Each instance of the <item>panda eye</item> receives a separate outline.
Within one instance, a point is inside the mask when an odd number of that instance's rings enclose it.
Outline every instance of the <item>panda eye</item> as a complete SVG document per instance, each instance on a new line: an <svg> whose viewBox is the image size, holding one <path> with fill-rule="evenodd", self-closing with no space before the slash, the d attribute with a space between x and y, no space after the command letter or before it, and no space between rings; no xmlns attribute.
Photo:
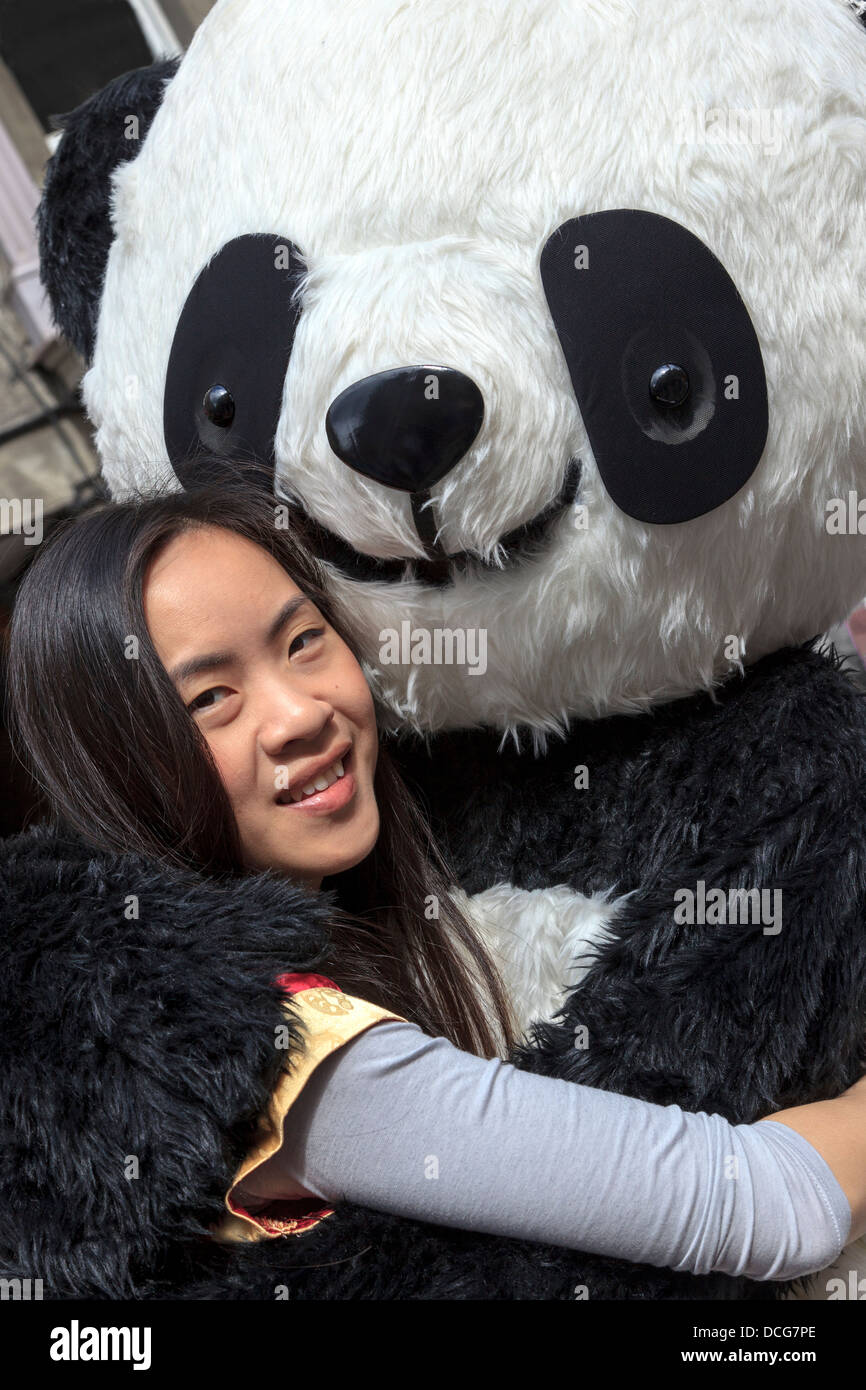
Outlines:
<svg viewBox="0 0 866 1390"><path fill-rule="evenodd" d="M615 506L640 521L671 524L691 520L721 505L743 487L760 461L768 431L767 387L760 347L747 308L724 266L699 238L671 219L646 211L626 209L593 213L564 222L544 244L540 265L542 284L601 479Z"/></svg>
<svg viewBox="0 0 866 1390"><path fill-rule="evenodd" d="M235 413L235 404L231 394L222 384L213 384L206 393L203 402L204 414L211 423L220 428L228 428L232 424Z"/></svg>
<svg viewBox="0 0 866 1390"><path fill-rule="evenodd" d="M169 357L163 403L163 425L166 448L176 475L186 489L212 479L223 463L227 471L236 472L247 462L273 466L274 440L279 420L284 385L300 311L297 292L306 267L298 249L288 239L269 235L245 235L228 242L212 257L193 284L179 317Z"/></svg>

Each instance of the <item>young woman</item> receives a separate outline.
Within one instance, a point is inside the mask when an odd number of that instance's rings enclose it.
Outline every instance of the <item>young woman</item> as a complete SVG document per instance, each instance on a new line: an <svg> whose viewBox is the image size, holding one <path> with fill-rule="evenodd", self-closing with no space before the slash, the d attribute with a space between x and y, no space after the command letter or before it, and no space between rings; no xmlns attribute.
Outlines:
<svg viewBox="0 0 866 1390"><path fill-rule="evenodd" d="M55 818L101 849L129 852L224 879L266 870L288 876L312 895L333 888L338 901L328 975L282 980L307 1028L307 1052L284 1074L258 1140L234 1178L219 1239L258 1239L307 1230L344 1200L445 1225L536 1240L698 1273L718 1271L761 1279L795 1278L823 1267L866 1228L866 1079L835 1100L790 1109L753 1125L731 1125L718 1115L694 1114L519 1071L503 1060L515 1034L496 969L449 895L449 873L378 737L376 709L346 627L304 545L276 525L273 504L252 485L238 484L107 505L58 530L25 576L14 613L9 652L9 686L18 744L47 793Z"/></svg>

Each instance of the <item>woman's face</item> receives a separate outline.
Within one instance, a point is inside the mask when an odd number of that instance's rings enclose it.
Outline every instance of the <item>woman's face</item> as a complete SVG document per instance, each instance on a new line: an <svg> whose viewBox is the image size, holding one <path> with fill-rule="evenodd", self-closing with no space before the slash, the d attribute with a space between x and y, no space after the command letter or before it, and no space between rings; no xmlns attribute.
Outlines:
<svg viewBox="0 0 866 1390"><path fill-rule="evenodd" d="M244 537L212 525L174 537L146 569L143 594L144 610L150 637L183 702L209 744L234 811L247 867L281 870L310 887L319 887L323 878L354 866L372 850L379 832L379 818L373 785L378 743L372 694L352 652L269 553Z"/></svg>

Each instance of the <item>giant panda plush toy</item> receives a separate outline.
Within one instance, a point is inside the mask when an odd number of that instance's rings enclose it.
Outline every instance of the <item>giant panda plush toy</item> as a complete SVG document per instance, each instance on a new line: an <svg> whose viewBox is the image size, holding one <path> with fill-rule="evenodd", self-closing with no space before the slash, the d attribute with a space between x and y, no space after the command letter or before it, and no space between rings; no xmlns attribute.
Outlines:
<svg viewBox="0 0 866 1390"><path fill-rule="evenodd" d="M336 591L349 609L399 757L453 860L469 908L497 954L528 1036L515 1060L530 1069L742 1121L845 1088L866 1068L866 711L836 657L815 640L866 592L866 307L866 31L848 0L633 3L629 0L528 0L520 6L408 0L221 0L182 59L121 78L72 115L50 169L40 216L43 270L60 325L90 363L83 389L112 495L272 460L276 497L303 514ZM417 1297L772 1297L781 1290L720 1276L696 1279L599 1258L440 1231L352 1210L304 1237L304 1253L269 1251L226 1279L235 1296L257 1296L281 1262L319 1268L317 1293L396 1296L384 1268L406 1256L401 1291ZM337 1262L374 1230L361 1266Z"/></svg>

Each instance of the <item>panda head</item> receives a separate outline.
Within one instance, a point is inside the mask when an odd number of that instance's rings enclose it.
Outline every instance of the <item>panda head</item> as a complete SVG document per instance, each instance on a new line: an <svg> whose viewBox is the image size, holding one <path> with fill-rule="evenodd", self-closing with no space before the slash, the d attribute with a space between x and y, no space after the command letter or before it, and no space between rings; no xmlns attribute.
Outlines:
<svg viewBox="0 0 866 1390"><path fill-rule="evenodd" d="M40 215L43 268L59 324L90 361L83 388L112 495L237 471L249 457L270 462L276 496L303 512L355 625L371 681L395 725L429 730L481 723L542 738L570 718L637 710L711 686L736 664L825 630L866 594L866 540L827 531L828 506L866 491L866 35L850 0L730 0L723 6L607 0L532 0L519 6L470 6L434 0L222 0L205 20L183 60L124 77L73 114L50 168ZM390 634L471 633L482 663L395 659Z"/></svg>

